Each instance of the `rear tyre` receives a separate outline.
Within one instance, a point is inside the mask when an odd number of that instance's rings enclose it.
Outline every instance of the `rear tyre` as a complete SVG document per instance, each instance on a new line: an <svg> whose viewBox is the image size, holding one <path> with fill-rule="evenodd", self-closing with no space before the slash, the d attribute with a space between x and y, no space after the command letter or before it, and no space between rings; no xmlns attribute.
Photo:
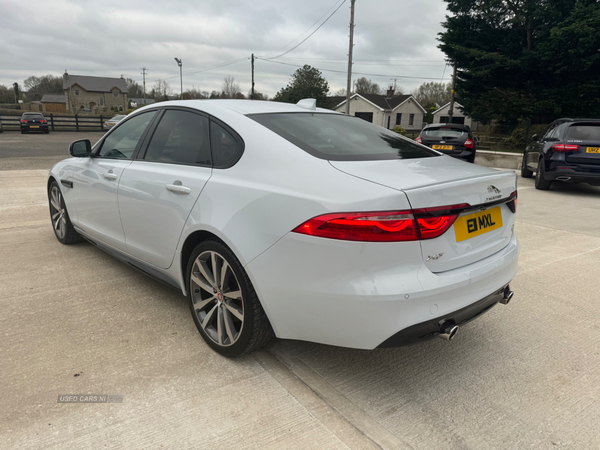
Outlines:
<svg viewBox="0 0 600 450"><path fill-rule="evenodd" d="M25 134L25 131L23 130L21 130L21 134Z"/></svg>
<svg viewBox="0 0 600 450"><path fill-rule="evenodd" d="M538 165L536 174L535 179L535 188L539 190L548 190L553 182L545 179L545 166L543 158L540 158Z"/></svg>
<svg viewBox="0 0 600 450"><path fill-rule="evenodd" d="M45 130L45 134L49 134L49 130Z"/></svg>
<svg viewBox="0 0 600 450"><path fill-rule="evenodd" d="M53 181L50 186L48 192L50 215L53 228L56 237L62 244L69 245L81 241L82 237L76 232L70 220L64 201L63 197L57 182Z"/></svg>
<svg viewBox="0 0 600 450"><path fill-rule="evenodd" d="M189 293L189 305L195 323L202 337L212 349L224 356L233 357L248 353L265 345L274 337L274 333L247 274L231 250L217 240L208 240L199 244L192 253L188 263L186 280Z"/></svg>
<svg viewBox="0 0 600 450"><path fill-rule="evenodd" d="M527 160L526 153L524 152L522 161L521 176L524 178L532 178L533 174L533 171L529 170L527 166Z"/></svg>

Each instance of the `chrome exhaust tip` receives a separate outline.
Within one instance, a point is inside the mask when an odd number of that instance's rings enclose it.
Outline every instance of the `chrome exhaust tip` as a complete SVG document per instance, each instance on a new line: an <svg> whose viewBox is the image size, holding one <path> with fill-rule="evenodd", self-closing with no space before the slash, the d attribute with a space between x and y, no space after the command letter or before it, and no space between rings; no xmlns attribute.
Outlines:
<svg viewBox="0 0 600 450"><path fill-rule="evenodd" d="M500 303L506 305L510 302L514 295L514 292L510 290L510 288L511 287L507 286L504 291L503 297L500 301Z"/></svg>
<svg viewBox="0 0 600 450"><path fill-rule="evenodd" d="M459 328L460 327L453 322L446 322L441 325L439 337L445 340L451 341L453 339L457 332Z"/></svg>
<svg viewBox="0 0 600 450"><path fill-rule="evenodd" d="M558 181L569 181L571 178L572 177L564 176L560 176L555 179Z"/></svg>

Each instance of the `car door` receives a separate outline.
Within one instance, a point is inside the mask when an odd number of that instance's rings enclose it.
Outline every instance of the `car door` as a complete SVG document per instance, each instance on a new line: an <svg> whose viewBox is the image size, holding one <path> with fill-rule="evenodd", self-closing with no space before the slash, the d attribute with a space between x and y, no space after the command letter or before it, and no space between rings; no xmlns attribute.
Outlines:
<svg viewBox="0 0 600 450"><path fill-rule="evenodd" d="M170 108L165 110L160 118L144 152L124 170L119 186L119 210L125 234L126 247L129 254L147 263L160 268L168 268L172 263L178 241L191 210L212 173L209 127L209 120L206 115L181 108Z"/></svg>
<svg viewBox="0 0 600 450"><path fill-rule="evenodd" d="M105 137L92 157L84 159L73 171L73 190L77 211L77 221L76 225L92 238L120 250L125 250L125 240L123 228L121 224L117 199L117 193L119 181L125 167L131 164L134 155L150 123L158 111L155 110L136 115L121 124Z"/></svg>
<svg viewBox="0 0 600 450"><path fill-rule="evenodd" d="M551 137L556 131L558 123L552 123L545 132L543 136L539 137L537 140L533 141L527 149L527 164L529 169L533 171L537 170L538 161L543 154L545 144Z"/></svg>

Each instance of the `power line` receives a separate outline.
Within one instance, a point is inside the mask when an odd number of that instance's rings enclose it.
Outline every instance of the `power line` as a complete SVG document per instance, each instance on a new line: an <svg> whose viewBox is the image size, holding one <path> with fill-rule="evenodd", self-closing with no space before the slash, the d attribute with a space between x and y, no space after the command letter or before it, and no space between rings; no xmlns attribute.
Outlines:
<svg viewBox="0 0 600 450"><path fill-rule="evenodd" d="M400 75L380 74L368 73L354 72L352 73L358 75L373 76L389 78L398 78L413 79L434 80L438 80L438 77L419 77ZM279 64L300 68L301 66L267 59L263 61ZM326 69L315 67L317 69L321 71L338 73L342 73L346 74L346 71L330 69Z"/></svg>
<svg viewBox="0 0 600 450"><path fill-rule="evenodd" d="M336 5L339 0L336 0L334 4L306 30L293 40L284 46L279 49L267 54L267 55L261 57L259 57L265 59L271 55L280 51L287 47L303 36L306 33L319 22L322 18L326 16L332 8ZM340 4L336 10L337 11L346 0L343 0L342 4ZM309 36L308 35L307 40ZM323 25L322 23L321 26Z"/></svg>
<svg viewBox="0 0 600 450"><path fill-rule="evenodd" d="M299 43L295 46L283 53L277 56L268 58L263 57L259 59L268 60L272 60L280 57L291 52L292 51L297 48L312 36L337 12L346 1L347 0L343 0L340 4L315 30Z"/></svg>

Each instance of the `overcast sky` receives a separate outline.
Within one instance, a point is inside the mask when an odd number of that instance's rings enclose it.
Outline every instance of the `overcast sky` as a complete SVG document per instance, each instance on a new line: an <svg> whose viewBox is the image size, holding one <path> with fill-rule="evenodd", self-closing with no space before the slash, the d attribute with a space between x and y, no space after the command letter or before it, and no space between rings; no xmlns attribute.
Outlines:
<svg viewBox="0 0 600 450"><path fill-rule="evenodd" d="M65 70L74 75L125 77L142 82L141 67L147 68L146 87L149 91L157 78L166 79L175 93L179 93L179 69L173 57L183 59L183 90L193 87L208 91L221 90L224 76L233 75L245 95L251 88L251 53L256 54L255 74L256 90L272 96L288 83L291 74L305 63L321 69L333 93L346 86L350 0L346 1L320 29L297 48L281 57L275 58L299 43L326 19L343 0L251 0L173 0L162 2L134 0L120 1L104 0L100 1L78 0L26 1L0 0L0 84L8 86L16 81L21 85L28 76L61 75ZM400 1L396 0L356 0L353 79L365 76L383 87L396 78L397 84L409 92L425 81L449 81L451 70L445 68L444 54L437 48L437 37L446 13L443 0Z"/></svg>

